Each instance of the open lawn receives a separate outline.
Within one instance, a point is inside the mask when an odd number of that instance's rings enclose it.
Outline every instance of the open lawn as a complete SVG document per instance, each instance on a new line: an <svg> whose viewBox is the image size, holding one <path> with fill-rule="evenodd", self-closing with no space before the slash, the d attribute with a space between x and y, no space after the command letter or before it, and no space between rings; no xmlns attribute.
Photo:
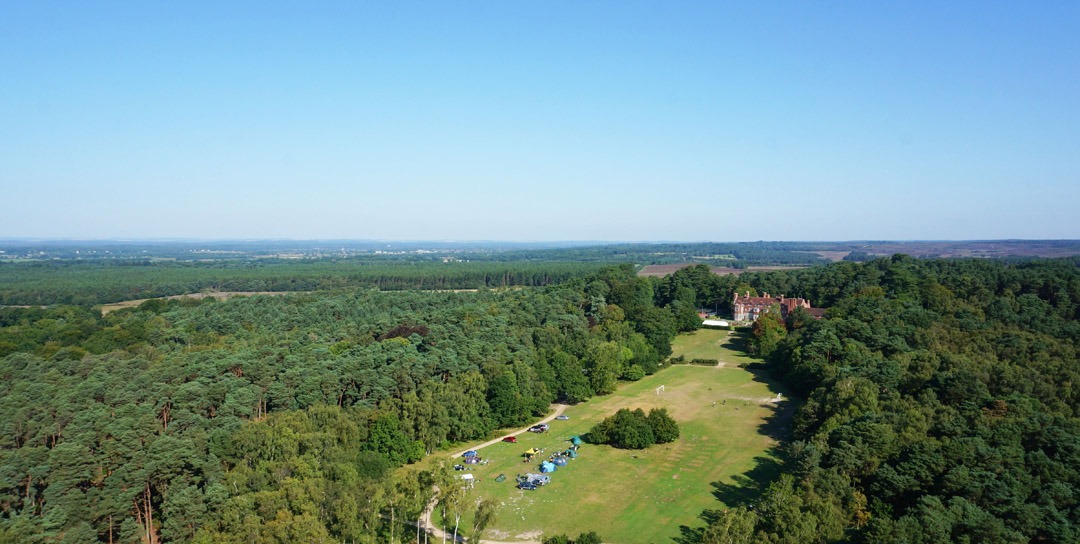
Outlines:
<svg viewBox="0 0 1080 544"><path fill-rule="evenodd" d="M471 469L478 481L466 500L472 505L481 498L494 498L500 505L497 520L485 535L485 540L539 540L542 535L565 533L572 536L595 529L608 543L670 543L681 534L680 526L702 526L698 516L703 510L724 507L718 498L732 497L748 476L767 476L772 462L769 451L777 440L769 435L784 425L788 408L786 401L775 403L777 388L755 373L742 368L679 365L620 388L616 393L565 409L568 421L551 421L549 433L519 435L517 444L497 443L479 451L491 463ZM584 444L578 458L551 475L551 483L533 492L514 488L514 475L539 471L537 462L524 463L522 453L529 448L545 448L545 456L569 446L568 437L586 433L596 423L621 408L665 407L680 424L681 436L676 442L637 451L615 449L608 446ZM678 344L694 343L721 331L700 331L693 336L680 338ZM712 358L736 357L719 348L703 355ZM461 528L470 526L470 511L461 519ZM499 473L508 476L505 482L494 482ZM665 391L658 396L654 389L665 384Z"/></svg>
<svg viewBox="0 0 1080 544"><path fill-rule="evenodd" d="M744 331L733 331L709 329L700 329L690 333L679 335L672 344L673 357L683 356L688 361L696 358L707 359L718 359L723 366L734 366L751 363L755 360L737 347L743 344L742 336Z"/></svg>

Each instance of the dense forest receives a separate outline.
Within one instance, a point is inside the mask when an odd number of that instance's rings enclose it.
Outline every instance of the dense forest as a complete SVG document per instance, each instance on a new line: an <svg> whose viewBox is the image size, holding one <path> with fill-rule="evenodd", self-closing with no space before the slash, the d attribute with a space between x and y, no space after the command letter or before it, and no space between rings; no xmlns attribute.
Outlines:
<svg viewBox="0 0 1080 544"><path fill-rule="evenodd" d="M546 411L553 400L576 402L613 391L619 379L637 379L660 369L676 332L697 326L692 290L670 297L664 281L636 277L630 265L551 287L467 293L369 290L228 300L156 300L103 316L86 307L0 308L0 457L0 540L19 542L252 542L385 542L404 530L401 519L415 519L434 485L449 476L445 468L426 471L391 471L452 443L486 437L493 429L521 424ZM438 498L444 508L464 508L454 485Z"/></svg>
<svg viewBox="0 0 1080 544"><path fill-rule="evenodd" d="M761 496L736 508L704 514L711 525L697 536L705 543L736 542L1080 542L1080 398L1076 388L1080 380L1080 259L1010 263L983 260L921 261L900 255L863 264L843 263L825 268L742 277L761 290L810 297L829 307L826 320L815 321L796 311L784 322L773 314L755 324L752 343L766 359L769 371L806 399L792 421L794 439L788 444L781 477L767 486Z"/></svg>
<svg viewBox="0 0 1080 544"><path fill-rule="evenodd" d="M60 304L89 305L194 293L207 290L251 292L270 291L305 292L353 288L374 288L384 290L440 290L552 285L598 272L603 266L593 263L553 262L531 263L477 262L416 262L373 260L296 260L278 259L201 262L177 262L137 259L117 261L51 261L16 263L0 263L0 305L47 305Z"/></svg>
<svg viewBox="0 0 1080 544"><path fill-rule="evenodd" d="M341 285L278 297L253 296L227 300L153 300L103 316L88 305L0 309L0 542L406 542L434 488L442 511L470 509L447 467L400 469L436 449L489 436L495 429L522 424L545 412L552 401L576 402L613 391L618 383L663 370L675 334L698 327L697 307L728 311L732 292L757 291L804 297L829 310L821 321L795 310L785 321L767 313L750 331L750 347L765 358L765 369L804 399L790 422L792 439L783 445L781 475L732 508L703 513L707 526L686 532L688 542L1074 542L1080 539L1080 407L1074 384L1080 383L1080 261L921 260L900 256L791 271L718 276L699 265L663 278L636 278L632 266L570 270L533 287L469 292L387 291ZM132 287L119 279L96 287L76 272L82 263L71 266L68 292L103 298ZM47 291L47 281L29 275L10 292ZM522 274L539 273L539 264L522 263Z"/></svg>

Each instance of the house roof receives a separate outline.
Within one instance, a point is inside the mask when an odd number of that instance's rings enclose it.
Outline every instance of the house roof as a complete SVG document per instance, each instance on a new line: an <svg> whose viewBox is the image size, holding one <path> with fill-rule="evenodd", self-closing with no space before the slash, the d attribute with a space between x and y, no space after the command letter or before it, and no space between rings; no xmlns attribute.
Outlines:
<svg viewBox="0 0 1080 544"><path fill-rule="evenodd" d="M763 297L738 297L735 302L736 304L740 304L756 306L769 306L773 304L779 303L779 299Z"/></svg>

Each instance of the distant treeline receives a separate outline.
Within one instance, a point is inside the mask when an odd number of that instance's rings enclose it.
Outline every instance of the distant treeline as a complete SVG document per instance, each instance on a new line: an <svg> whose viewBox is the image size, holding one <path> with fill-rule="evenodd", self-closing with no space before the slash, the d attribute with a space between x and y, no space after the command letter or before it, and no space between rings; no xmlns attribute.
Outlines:
<svg viewBox="0 0 1080 544"><path fill-rule="evenodd" d="M827 260L813 252L834 249L838 244L797 242L659 243L634 243L586 245L569 243L535 244L511 243L396 243L391 245L342 241L340 245L311 242L275 243L271 242L195 243L125 243L87 242L83 244L43 243L0 243L0 256L13 260L29 260L39 262L53 260L103 261L109 262L132 261L230 262L285 258L309 260L354 260L369 264L392 262L437 263L449 258L464 261L515 262L561 262L565 261L652 264L696 262L726 266L801 265L824 264Z"/></svg>
<svg viewBox="0 0 1080 544"><path fill-rule="evenodd" d="M150 261L142 259L119 261L50 261L0 264L0 305L43 305L62 304L91 305L129 300L195 293L206 290L231 291L320 291L351 288L376 288L382 290L439 290L551 285L598 271L603 266L597 263L551 262L398 262L351 260L244 260L207 263Z"/></svg>
<svg viewBox="0 0 1080 544"><path fill-rule="evenodd" d="M744 243L637 243L522 251L511 251L500 253L497 258L504 260L524 260L535 261L558 260L613 262L632 262L638 264L671 264L692 262L734 267L766 265L808 265L824 264L828 261L816 253L815 245L798 242L748 242Z"/></svg>

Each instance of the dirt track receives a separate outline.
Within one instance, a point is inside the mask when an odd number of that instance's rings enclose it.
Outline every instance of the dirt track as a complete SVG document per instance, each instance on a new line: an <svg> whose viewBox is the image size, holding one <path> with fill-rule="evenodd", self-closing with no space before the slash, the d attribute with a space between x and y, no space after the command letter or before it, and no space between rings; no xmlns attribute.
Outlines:
<svg viewBox="0 0 1080 544"><path fill-rule="evenodd" d="M534 425L550 422L563 413L568 406L563 404L553 404L555 411L547 417L519 430L468 448L452 455L454 459L459 458L467 451L480 449L500 442L506 437L519 435L526 432ZM437 539L452 540L452 534L445 533L431 522L432 513L436 504L434 497L428 504L423 515L424 530ZM477 544L542 544L538 541L532 540L517 540L509 542L490 540L482 540ZM465 542L464 538L459 535L458 542Z"/></svg>
<svg viewBox="0 0 1080 544"><path fill-rule="evenodd" d="M109 312L125 308L136 307L149 300L176 300L186 298L199 300L205 298L215 298L221 300L239 296L250 296L261 295L278 296L290 294L301 294L304 292L282 291L235 292L210 291L212 292L204 292L188 294L142 299L131 300L105 304L101 306L102 315L108 314Z"/></svg>

